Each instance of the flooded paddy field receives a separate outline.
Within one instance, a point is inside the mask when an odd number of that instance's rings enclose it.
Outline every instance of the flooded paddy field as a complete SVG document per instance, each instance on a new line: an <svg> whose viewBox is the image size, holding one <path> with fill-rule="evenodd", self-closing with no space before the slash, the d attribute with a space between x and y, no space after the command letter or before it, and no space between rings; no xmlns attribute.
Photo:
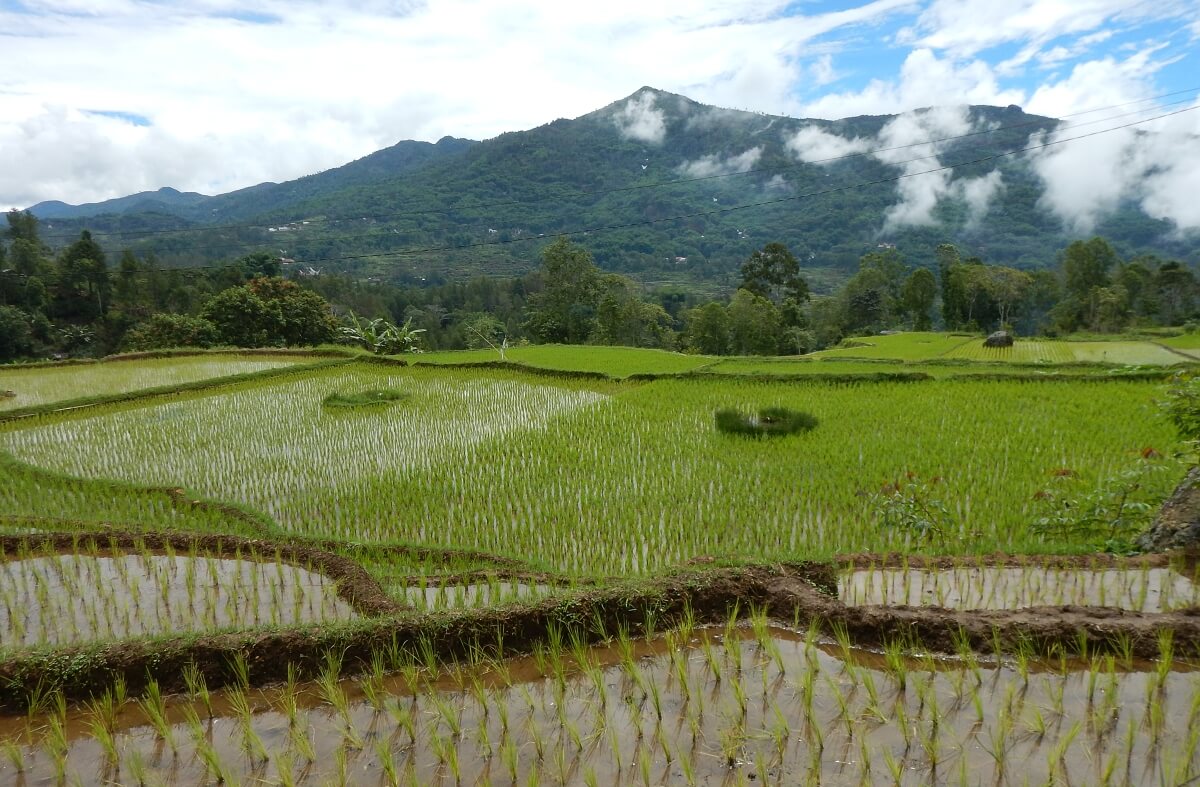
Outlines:
<svg viewBox="0 0 1200 787"><path fill-rule="evenodd" d="M1168 567L1101 568L1054 567L1031 565L1021 567L964 565L951 568L869 568L850 571L839 577L839 598L849 605L890 605L931 606L967 610L991 610L1063 605L1109 607L1139 612L1158 613L1200 606L1200 584Z"/></svg>
<svg viewBox="0 0 1200 787"><path fill-rule="evenodd" d="M266 562L261 559L220 557L209 554L47 554L39 552L12 556L0 565L0 646L3 650L62 645L179 632L289 625L351 618L356 614L348 602L339 597L334 581L318 572L280 561Z"/></svg>
<svg viewBox="0 0 1200 787"><path fill-rule="evenodd" d="M1113 656L1040 661L1023 652L984 662L967 652L955 657L933 657L912 646L861 651L846 641L775 627L759 616L746 625L706 628L681 627L649 640L620 635L602 646L590 647L560 636L536 647L532 656L444 668L424 658L421 643L381 650L367 676L340 678L336 652L315 681L210 692L194 674L189 680L189 696L163 697L153 684L144 697L128 699L120 683L89 704L73 707L47 699L30 713L0 722L0 777L5 783L158 784L527 784L1181 784L1200 772L1200 672L1174 658L1166 637L1157 660L1136 661Z"/></svg>

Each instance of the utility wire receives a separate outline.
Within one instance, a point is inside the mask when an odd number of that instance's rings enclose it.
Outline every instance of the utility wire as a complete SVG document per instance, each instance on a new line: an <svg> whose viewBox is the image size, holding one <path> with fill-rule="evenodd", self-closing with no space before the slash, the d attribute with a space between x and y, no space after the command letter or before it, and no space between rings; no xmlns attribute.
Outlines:
<svg viewBox="0 0 1200 787"><path fill-rule="evenodd" d="M875 155L879 153L937 144L1018 129L1044 125L1043 119L898 145L858 151L786 166L754 168L733 172L677 179L605 189L579 190L569 194L559 194L527 199L515 199L410 211L308 219L308 224L314 224L407 217L449 213L457 211L530 204L544 201L590 197L629 192L750 175L791 171L809 164L821 164ZM243 229L265 229L278 223L258 223L213 225L151 230L99 230L92 232L93 237L113 237L132 238L156 235ZM1120 103L1067 114L1056 120L1062 120L1200 91L1199 86L1135 101ZM1067 125L1075 128L1101 123L1161 108L1150 107L1101 119ZM1193 100L1191 96L1161 105L1167 107ZM61 238L72 237L74 233L64 233ZM281 222L285 225L295 222Z"/></svg>

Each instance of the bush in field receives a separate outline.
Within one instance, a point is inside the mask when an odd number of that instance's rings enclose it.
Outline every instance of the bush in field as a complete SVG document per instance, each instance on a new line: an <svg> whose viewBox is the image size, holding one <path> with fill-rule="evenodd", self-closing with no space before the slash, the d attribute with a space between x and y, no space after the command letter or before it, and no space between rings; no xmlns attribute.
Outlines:
<svg viewBox="0 0 1200 787"><path fill-rule="evenodd" d="M874 511L877 523L882 527L896 529L906 533L919 543L928 546L936 540L941 542L957 528L956 520L943 498L944 488L943 479L939 476L924 478L909 470L898 480L886 484L871 498L871 506Z"/></svg>
<svg viewBox="0 0 1200 787"><path fill-rule="evenodd" d="M715 414L716 428L723 433L753 436L781 436L811 430L817 426L818 420L810 414L779 407L769 407L761 410L756 414L749 414L733 409L720 409Z"/></svg>
<svg viewBox="0 0 1200 787"><path fill-rule="evenodd" d="M150 350L177 347L195 347L206 348L215 345L217 341L217 329L211 322L202 318L176 314L158 313L129 331L125 338L126 348L133 350Z"/></svg>
<svg viewBox="0 0 1200 787"><path fill-rule="evenodd" d="M385 405L407 398L408 394L403 392L390 389L379 389L350 394L337 393L328 395L323 401L323 406L338 408L352 408Z"/></svg>

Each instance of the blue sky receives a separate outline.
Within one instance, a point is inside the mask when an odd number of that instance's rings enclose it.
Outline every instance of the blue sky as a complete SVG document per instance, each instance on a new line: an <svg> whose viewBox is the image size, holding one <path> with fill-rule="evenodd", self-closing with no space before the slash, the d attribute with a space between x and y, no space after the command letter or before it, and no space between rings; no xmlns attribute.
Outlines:
<svg viewBox="0 0 1200 787"><path fill-rule="evenodd" d="M813 0L695 0L688 2L608 0L604 3L478 0L286 0L159 2L142 0L0 0L0 207L23 206L45 199L90 201L166 186L215 194L266 180L283 180L338 165L405 138L435 140L446 134L482 138L592 111L649 84L717 105L799 116L834 117L902 112L925 106L1015 102L1037 113L1059 116L1200 86L1200 0L881 0L853 3Z"/></svg>

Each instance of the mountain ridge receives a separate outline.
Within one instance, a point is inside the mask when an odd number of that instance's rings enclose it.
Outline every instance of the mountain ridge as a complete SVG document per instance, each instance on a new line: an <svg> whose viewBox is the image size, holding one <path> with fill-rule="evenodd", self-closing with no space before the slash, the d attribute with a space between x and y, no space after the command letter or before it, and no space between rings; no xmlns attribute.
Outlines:
<svg viewBox="0 0 1200 787"><path fill-rule="evenodd" d="M477 142L447 136L435 143L407 140L330 170L279 184L263 184L185 204L176 199L150 214L130 196L113 201L130 213L54 219L56 232L83 228L132 233L111 238L183 266L260 250L353 272L410 281L522 272L537 265L538 237L575 232L604 268L630 273L646 281L687 281L727 287L744 257L771 240L786 242L809 267L849 271L864 252L891 243L918 260L930 257L936 244L949 241L994 260L1031 268L1048 263L1073 236L1039 203L1045 188L1026 161L1002 154L1028 145L1031 135L1055 129L1059 120L1025 113L1020 107L971 106L965 110L975 134L938 145L942 163L998 156L991 167L955 167L930 214L931 224L889 228L887 214L897 203L897 163L883 161L869 151L822 164L798 161L795 145L800 129L817 128L862 147L898 116L868 115L831 120L794 118L709 106L675 93L646 87L592 112ZM1096 228L1127 253L1150 251L1183 256L1196 253L1196 242L1172 236L1170 225L1126 206ZM1003 184L980 221L957 186L994 170ZM262 226L228 228L219 225L252 222ZM774 203L742 211L739 205ZM160 234L138 236L158 225Z"/></svg>

